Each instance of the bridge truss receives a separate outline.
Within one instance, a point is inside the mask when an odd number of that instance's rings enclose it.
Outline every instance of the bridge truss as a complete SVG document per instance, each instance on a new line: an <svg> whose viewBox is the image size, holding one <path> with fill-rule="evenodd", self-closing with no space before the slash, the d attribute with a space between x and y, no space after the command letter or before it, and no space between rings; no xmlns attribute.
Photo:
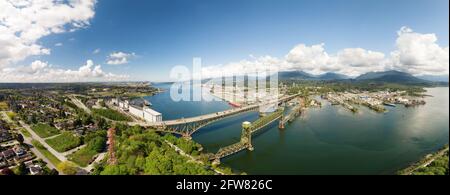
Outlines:
<svg viewBox="0 0 450 195"><path fill-rule="evenodd" d="M164 124L156 128L157 131L167 132L181 135L185 137L189 137L193 134L198 130L208 125L213 123L224 119L227 118L241 114L253 111L256 111L260 108L257 106L250 106L249 108L243 109L238 112L226 114L219 114L218 113L216 117L207 118L193 121L179 122L181 123L171 124ZM182 121L184 120L182 119L178 119Z"/></svg>
<svg viewBox="0 0 450 195"><path fill-rule="evenodd" d="M233 109L213 114L209 114L190 118L159 122L155 123L137 122L133 122L127 123L132 126L135 125L139 125L145 127L152 127L157 131L171 133L181 135L189 138L198 130L208 125L223 119L244 113L252 111L257 111L261 105L256 105L252 105L236 109ZM270 103L278 103L278 104L289 101L300 95L301 94L297 94L285 97Z"/></svg>
<svg viewBox="0 0 450 195"><path fill-rule="evenodd" d="M275 121L276 121L282 117L284 112L281 108L275 112L268 115L260 118L254 122L253 122L251 126L247 128L243 126L243 128L240 141L236 143L219 149L217 153L213 155L209 156L210 160L219 161L220 161L220 159L233 154L241 151L245 149L253 150L252 141L252 135Z"/></svg>

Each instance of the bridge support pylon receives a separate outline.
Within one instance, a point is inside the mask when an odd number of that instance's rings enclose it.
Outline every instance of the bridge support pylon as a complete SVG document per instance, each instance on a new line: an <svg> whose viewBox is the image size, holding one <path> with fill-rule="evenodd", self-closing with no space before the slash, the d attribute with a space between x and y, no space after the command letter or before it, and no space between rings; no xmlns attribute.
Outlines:
<svg viewBox="0 0 450 195"><path fill-rule="evenodd" d="M241 138L241 143L244 143L247 148L249 151L253 151L254 149L252 145L252 140L251 123L247 121L242 123L242 129L243 127Z"/></svg>
<svg viewBox="0 0 450 195"><path fill-rule="evenodd" d="M220 163L221 163L219 158L217 158L213 160L212 165L220 165Z"/></svg>
<svg viewBox="0 0 450 195"><path fill-rule="evenodd" d="M182 135L183 138L187 140L192 140L192 138L190 134L186 133Z"/></svg>
<svg viewBox="0 0 450 195"><path fill-rule="evenodd" d="M284 129L285 127L284 121L284 117L282 116L279 121L279 129Z"/></svg>
<svg viewBox="0 0 450 195"><path fill-rule="evenodd" d="M249 151L253 151L254 149L254 148L251 143L249 144L248 144L247 148Z"/></svg>

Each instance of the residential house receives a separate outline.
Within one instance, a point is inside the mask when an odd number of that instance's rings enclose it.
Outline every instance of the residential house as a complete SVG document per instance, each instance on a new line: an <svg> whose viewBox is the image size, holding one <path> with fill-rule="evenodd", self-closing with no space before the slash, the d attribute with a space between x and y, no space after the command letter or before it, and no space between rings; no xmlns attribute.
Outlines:
<svg viewBox="0 0 450 195"><path fill-rule="evenodd" d="M30 170L31 175L38 175L42 174L42 170L43 170L41 166L39 165L33 165L29 167L29 172Z"/></svg>
<svg viewBox="0 0 450 195"><path fill-rule="evenodd" d="M16 157L16 155L13 149L7 149L9 150L4 150L2 153L5 159L10 159L14 157L15 155Z"/></svg>

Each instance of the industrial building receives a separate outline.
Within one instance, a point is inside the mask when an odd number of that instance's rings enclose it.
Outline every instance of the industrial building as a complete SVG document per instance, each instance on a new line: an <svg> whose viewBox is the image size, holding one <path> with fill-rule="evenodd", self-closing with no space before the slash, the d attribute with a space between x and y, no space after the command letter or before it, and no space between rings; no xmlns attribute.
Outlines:
<svg viewBox="0 0 450 195"><path fill-rule="evenodd" d="M118 98L111 99L111 103L113 103L113 105L116 105L121 109L129 112L133 115L148 122L158 122L162 121L162 114L152 109L147 106L140 107L135 105L131 105L127 99L123 101Z"/></svg>

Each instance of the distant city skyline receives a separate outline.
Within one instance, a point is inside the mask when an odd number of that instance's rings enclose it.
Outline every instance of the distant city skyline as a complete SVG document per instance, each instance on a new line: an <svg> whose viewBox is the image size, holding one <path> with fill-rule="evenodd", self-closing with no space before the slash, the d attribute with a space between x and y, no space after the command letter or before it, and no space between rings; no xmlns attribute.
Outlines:
<svg viewBox="0 0 450 195"><path fill-rule="evenodd" d="M449 0L357 0L316 1L270 0L239 0L217 1L195 0L189 1L177 0L125 1L115 0L107 1L85 0L61 1L48 0L32 1L12 1L0 0L0 82L72 82L95 81L168 81L171 68L181 65L192 69L192 59L198 57L202 59L202 74L207 77L216 77L223 73L241 74L254 67L273 66L282 71L298 70L313 74L332 72L353 76L373 71L397 70L410 73L416 76L431 75L444 76L449 74Z"/></svg>

